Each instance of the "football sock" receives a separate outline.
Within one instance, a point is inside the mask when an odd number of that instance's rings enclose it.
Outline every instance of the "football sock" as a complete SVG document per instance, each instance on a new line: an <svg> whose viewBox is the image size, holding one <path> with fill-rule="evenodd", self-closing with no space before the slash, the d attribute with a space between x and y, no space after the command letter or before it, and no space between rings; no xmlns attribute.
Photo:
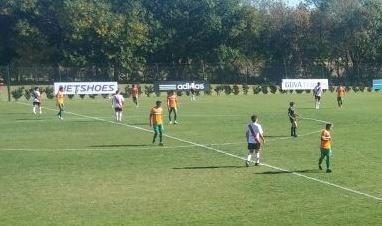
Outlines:
<svg viewBox="0 0 382 226"><path fill-rule="evenodd" d="M296 136L297 135L296 132L296 127L293 127L293 135Z"/></svg>
<svg viewBox="0 0 382 226"><path fill-rule="evenodd" d="M33 109L33 113L36 114L36 107L34 105Z"/></svg>
<svg viewBox="0 0 382 226"><path fill-rule="evenodd" d="M318 164L321 165L323 160L323 157L320 157L319 160Z"/></svg>
<svg viewBox="0 0 382 226"><path fill-rule="evenodd" d="M156 131L154 134L153 140L153 144L154 143L158 134Z"/></svg>
<svg viewBox="0 0 382 226"><path fill-rule="evenodd" d="M162 139L163 135L162 137L162 132L159 132L159 135L160 143L162 143Z"/></svg>
<svg viewBox="0 0 382 226"><path fill-rule="evenodd" d="M291 128L291 136L295 135L294 134L294 131L292 126Z"/></svg>
<svg viewBox="0 0 382 226"><path fill-rule="evenodd" d="M177 111L175 109L174 114L174 121L178 120L177 119Z"/></svg>
<svg viewBox="0 0 382 226"><path fill-rule="evenodd" d="M42 109L43 108L39 107L39 114L42 114Z"/></svg>
<svg viewBox="0 0 382 226"><path fill-rule="evenodd" d="M260 161L260 153L258 152L257 151L256 156L255 160L256 158L256 163L259 163Z"/></svg>
<svg viewBox="0 0 382 226"><path fill-rule="evenodd" d="M328 155L326 158L326 165L327 169L330 169L330 158Z"/></svg>
<svg viewBox="0 0 382 226"><path fill-rule="evenodd" d="M116 120L116 121L120 121L119 120L118 112L115 112Z"/></svg>
<svg viewBox="0 0 382 226"><path fill-rule="evenodd" d="M247 161L251 161L251 159L252 155L250 154L248 154L247 159Z"/></svg>
<svg viewBox="0 0 382 226"><path fill-rule="evenodd" d="M122 121L122 112L119 112L119 120Z"/></svg>

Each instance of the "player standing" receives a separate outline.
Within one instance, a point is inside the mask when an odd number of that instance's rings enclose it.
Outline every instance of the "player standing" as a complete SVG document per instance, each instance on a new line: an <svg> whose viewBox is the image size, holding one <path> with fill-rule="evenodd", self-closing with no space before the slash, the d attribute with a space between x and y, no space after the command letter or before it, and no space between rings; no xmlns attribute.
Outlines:
<svg viewBox="0 0 382 226"><path fill-rule="evenodd" d="M196 100L195 97L196 93L195 86L195 82L192 82L190 87L190 91L191 101L195 101Z"/></svg>
<svg viewBox="0 0 382 226"><path fill-rule="evenodd" d="M178 103L177 100L177 96L175 92L176 91L172 91L168 94L167 101L167 106L169 114L169 123L172 124L172 123L177 124L177 107ZM172 120L171 115L173 111L174 113L174 122L172 122Z"/></svg>
<svg viewBox="0 0 382 226"><path fill-rule="evenodd" d="M116 120L117 122L121 122L122 120L122 115L124 100L123 96L121 95L119 90L117 90L115 95L112 96L112 100L115 112Z"/></svg>
<svg viewBox="0 0 382 226"><path fill-rule="evenodd" d="M315 98L315 108L318 109L320 108L320 103L322 92L322 88L320 83L319 81L313 90L313 94Z"/></svg>
<svg viewBox="0 0 382 226"><path fill-rule="evenodd" d="M290 102L288 110L288 114L291 124L291 136L297 137L296 128L297 130L297 118L298 114L296 113L295 104L294 102Z"/></svg>
<svg viewBox="0 0 382 226"><path fill-rule="evenodd" d="M322 170L322 169L321 165L324 158L326 157L326 165L327 169L326 171L327 173L331 173L332 172L330 168L330 157L332 153L331 146L331 137L330 130L332 125L328 123L327 125L326 123L325 129L321 131L321 138L320 153L321 151L320 157L318 163L319 169Z"/></svg>
<svg viewBox="0 0 382 226"><path fill-rule="evenodd" d="M138 101L139 93L139 89L138 85L133 85L131 91L132 98L134 103L135 103L136 107L138 107L139 106Z"/></svg>
<svg viewBox="0 0 382 226"><path fill-rule="evenodd" d="M337 94L337 102L339 107L342 108L343 103L343 99L345 95L345 91L346 92L344 87L341 85L339 85L336 90Z"/></svg>
<svg viewBox="0 0 382 226"><path fill-rule="evenodd" d="M37 87L35 87L31 95L32 98L33 110L34 115L38 114L36 112L36 107L37 107L39 111L39 115L43 114L42 113L41 102L41 93L39 92L39 88Z"/></svg>
<svg viewBox="0 0 382 226"><path fill-rule="evenodd" d="M64 104L64 90L63 86L60 86L58 91L56 95L56 103L59 109L59 111L57 115L59 119L63 120Z"/></svg>
<svg viewBox="0 0 382 226"><path fill-rule="evenodd" d="M248 167L251 161L251 159L254 152L255 154L255 166L257 166L260 164L260 160L261 140L264 144L265 143L265 139L264 141L262 126L258 123L258 118L256 115L252 115L251 118L251 123L247 125L246 132L246 137L248 145L248 151L247 159L245 162L246 166Z"/></svg>
<svg viewBox="0 0 382 226"><path fill-rule="evenodd" d="M150 111L150 126L152 126L154 131L154 134L152 143L155 143L156 139L159 133L159 145L162 146L163 146L163 129L164 131L163 122L163 110L161 106L161 101L156 101L156 106L153 107Z"/></svg>

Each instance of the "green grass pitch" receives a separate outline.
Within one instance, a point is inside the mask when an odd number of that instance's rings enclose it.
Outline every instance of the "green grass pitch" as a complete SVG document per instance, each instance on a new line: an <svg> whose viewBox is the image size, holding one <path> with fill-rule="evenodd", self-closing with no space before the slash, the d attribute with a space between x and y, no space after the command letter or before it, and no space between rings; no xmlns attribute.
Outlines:
<svg viewBox="0 0 382 226"><path fill-rule="evenodd" d="M31 104L0 102L0 225L215 225L380 225L382 221L382 93L360 93L347 95L342 109L337 108L335 94L325 92L320 110L313 109L313 97L308 94L289 94L237 96L200 96L195 103L184 96L180 97L179 125L165 125L165 133L181 140L164 137L164 148L151 144L152 134L139 128L151 130L148 125L148 111L157 99L165 101L165 96L148 98L142 96L139 109L134 107L131 99L127 99L123 123L131 126L113 124L111 104L102 98L66 100L66 112L62 121L56 118L55 111L43 109L43 115L37 119L31 113ZM334 122L333 142L332 175L316 169L319 152L319 130L323 129L324 123L308 120L299 120L298 138L289 138L290 125L287 115L288 101L297 102L297 112L305 117ZM185 140L200 144L244 158L247 153L244 135L245 127L252 113L258 114L266 136L262 159L263 163L289 170L285 172L264 166L246 168L243 160L203 147L180 141ZM55 109L54 101L45 100L42 106Z"/></svg>

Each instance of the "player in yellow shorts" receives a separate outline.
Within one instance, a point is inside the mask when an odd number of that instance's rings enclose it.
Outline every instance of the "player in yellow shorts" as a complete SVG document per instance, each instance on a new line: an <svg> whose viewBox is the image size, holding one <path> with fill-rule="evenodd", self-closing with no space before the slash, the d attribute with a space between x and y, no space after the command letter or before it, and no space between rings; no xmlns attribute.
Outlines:
<svg viewBox="0 0 382 226"><path fill-rule="evenodd" d="M150 111L150 126L152 126L154 131L153 141L152 141L154 144L159 133L159 145L162 146L163 146L163 139L162 141L163 135L163 129L164 131L163 122L163 110L161 106L161 101L156 101L156 106L153 107Z"/></svg>
<svg viewBox="0 0 382 226"><path fill-rule="evenodd" d="M331 137L330 130L332 125L327 123L325 129L321 131L321 146L320 144L321 153L318 164L319 165L319 169L322 170L321 164L324 159L325 157L326 159L326 165L327 169L326 171L327 173L331 173L332 171L330 168L330 157L332 153L331 146Z"/></svg>
<svg viewBox="0 0 382 226"><path fill-rule="evenodd" d="M177 107L178 103L177 100L177 96L175 92L176 91L172 91L168 94L167 101L167 106L169 114L169 123L172 124L172 123L177 124ZM172 120L171 115L173 111L174 113L174 122L172 122Z"/></svg>
<svg viewBox="0 0 382 226"><path fill-rule="evenodd" d="M56 103L59 109L59 111L57 115L61 120L63 119L64 103L64 89L61 85L59 88L59 90L56 95Z"/></svg>
<svg viewBox="0 0 382 226"><path fill-rule="evenodd" d="M339 85L336 90L337 94L337 102L339 107L342 108L343 102L344 97L346 92L345 88L343 86Z"/></svg>

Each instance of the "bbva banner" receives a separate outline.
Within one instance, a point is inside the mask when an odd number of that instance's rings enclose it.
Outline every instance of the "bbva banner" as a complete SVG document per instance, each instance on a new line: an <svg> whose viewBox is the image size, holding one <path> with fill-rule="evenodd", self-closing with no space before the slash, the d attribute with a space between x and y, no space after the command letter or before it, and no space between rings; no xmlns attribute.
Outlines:
<svg viewBox="0 0 382 226"><path fill-rule="evenodd" d="M187 91L193 89L197 91L206 91L210 90L210 85L208 82L204 81L161 81L155 83L154 86L156 92L167 91L172 91L170 90L179 91Z"/></svg>
<svg viewBox="0 0 382 226"><path fill-rule="evenodd" d="M118 90L118 86L117 82L61 82L57 83L54 83L54 90L56 94L61 86L62 86L64 90L64 94L110 94L114 93Z"/></svg>
<svg viewBox="0 0 382 226"><path fill-rule="evenodd" d="M312 90L316 86L318 82L320 82L322 89L327 89L329 88L328 79L283 79L282 82L282 90Z"/></svg>
<svg viewBox="0 0 382 226"><path fill-rule="evenodd" d="M382 79L376 79L378 80L373 80L373 89L376 90L382 90Z"/></svg>

